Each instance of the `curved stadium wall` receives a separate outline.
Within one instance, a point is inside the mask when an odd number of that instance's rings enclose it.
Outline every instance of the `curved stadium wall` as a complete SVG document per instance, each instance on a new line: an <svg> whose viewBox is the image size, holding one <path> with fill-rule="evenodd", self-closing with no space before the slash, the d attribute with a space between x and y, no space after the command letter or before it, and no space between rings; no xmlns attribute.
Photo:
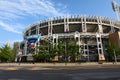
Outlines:
<svg viewBox="0 0 120 80"><path fill-rule="evenodd" d="M51 39L53 44L58 42L59 39L68 38L77 39L77 45L78 43L80 50L79 48L79 53L80 53L85 57L86 57L87 59L88 55L90 60L94 60L95 59L95 55L101 55L101 60L104 60L104 54L106 54L106 47L108 42L109 36L109 34L113 33L120 30L120 22L119 22L116 20L111 19L106 17L97 16L83 15L73 15L69 16L63 16L50 18L47 20L37 21L39 22L30 25L25 29L24 34L24 45L25 43L24 51L24 55L28 55L29 54L28 50L27 41L28 43L28 38L32 38L37 37L37 41L33 43L35 43L35 45L40 44L38 43L40 39L46 40L47 39ZM27 40L26 38L27 36Z"/></svg>

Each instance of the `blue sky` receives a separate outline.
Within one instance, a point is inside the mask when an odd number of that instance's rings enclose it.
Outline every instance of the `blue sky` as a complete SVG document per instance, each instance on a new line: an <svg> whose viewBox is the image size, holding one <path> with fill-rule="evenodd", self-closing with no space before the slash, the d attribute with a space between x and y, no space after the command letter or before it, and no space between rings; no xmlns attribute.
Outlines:
<svg viewBox="0 0 120 80"><path fill-rule="evenodd" d="M28 25L33 23L39 20L43 20L54 16L62 16L68 14L85 14L90 15L105 16L116 19L116 16L112 9L111 4L112 0L0 0L0 46L1 46L5 44L9 41L11 44L12 45L14 41L22 41L23 39L23 35L22 33L24 30ZM120 0L114 0L117 2L120 4Z"/></svg>

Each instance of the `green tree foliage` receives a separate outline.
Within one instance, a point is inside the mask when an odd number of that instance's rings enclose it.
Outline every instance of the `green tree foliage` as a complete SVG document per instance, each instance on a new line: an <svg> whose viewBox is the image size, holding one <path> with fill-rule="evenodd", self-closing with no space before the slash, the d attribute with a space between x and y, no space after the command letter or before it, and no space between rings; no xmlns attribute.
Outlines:
<svg viewBox="0 0 120 80"><path fill-rule="evenodd" d="M116 56L120 55L120 48L118 47L113 43L110 43L110 41L107 47L107 56L110 62L115 56L116 54ZM115 54L114 55L114 53L115 53Z"/></svg>
<svg viewBox="0 0 120 80"><path fill-rule="evenodd" d="M68 57L72 58L71 59L71 61L75 61L76 57L78 56L77 52L79 51L79 46L77 45L75 40L73 41L72 41L68 39L65 40L61 39L57 42L59 43L55 43L53 44L49 42L51 41L40 40L40 46L37 46L36 49L37 50L36 53L38 53L33 55L33 56L36 61L44 61L44 62L51 59L52 58L56 57L54 56L60 56L58 57L62 56L63 60L68 60Z"/></svg>
<svg viewBox="0 0 120 80"><path fill-rule="evenodd" d="M9 61L11 60L13 55L12 54L12 49L8 46L6 45L1 48L0 57L0 61L4 62Z"/></svg>
<svg viewBox="0 0 120 80"><path fill-rule="evenodd" d="M58 51L57 49L58 53L58 56L63 56L67 61L69 56L71 59L71 61L75 61L75 58L79 55L77 53L79 50L79 46L77 45L75 40L63 39L65 40L60 40L58 43Z"/></svg>
<svg viewBox="0 0 120 80"><path fill-rule="evenodd" d="M14 42L13 48L12 51L12 57L14 60L18 51L18 42Z"/></svg>
<svg viewBox="0 0 120 80"><path fill-rule="evenodd" d="M33 57L36 61L40 61L45 62L50 60L51 57L52 59L55 55L55 52L51 45L48 41L42 40L40 41L41 45L36 47L37 49L37 54L34 54Z"/></svg>
<svg viewBox="0 0 120 80"><path fill-rule="evenodd" d="M79 47L76 43L76 41L68 41L67 44L67 53L72 59L72 61L76 61L75 60L78 55L77 52L78 54L79 48Z"/></svg>
<svg viewBox="0 0 120 80"><path fill-rule="evenodd" d="M58 56L64 55L65 53L65 45L63 41L62 40L58 42L57 48Z"/></svg>

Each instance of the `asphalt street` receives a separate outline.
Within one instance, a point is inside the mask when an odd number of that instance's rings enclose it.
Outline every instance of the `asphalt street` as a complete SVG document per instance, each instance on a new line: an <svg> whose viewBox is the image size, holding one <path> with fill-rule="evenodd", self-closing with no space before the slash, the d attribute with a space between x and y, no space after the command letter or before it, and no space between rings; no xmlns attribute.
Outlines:
<svg viewBox="0 0 120 80"><path fill-rule="evenodd" d="M115 65L111 66L105 66L99 65L99 67L97 66L41 66L43 67L37 66L22 66L18 67L18 66L14 68L19 68L17 69L10 69L2 70L1 68L0 73L0 80L120 80L120 67ZM4 67L5 69L5 66L1 66ZM7 68L10 66L6 67Z"/></svg>

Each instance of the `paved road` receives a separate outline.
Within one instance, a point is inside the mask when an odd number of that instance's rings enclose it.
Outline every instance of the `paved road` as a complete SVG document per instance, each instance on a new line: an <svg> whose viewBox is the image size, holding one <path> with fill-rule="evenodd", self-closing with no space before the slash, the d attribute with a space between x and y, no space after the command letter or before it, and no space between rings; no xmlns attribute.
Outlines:
<svg viewBox="0 0 120 80"><path fill-rule="evenodd" d="M21 68L17 70L12 69L8 70L0 70L0 80L120 80L120 68L118 65L117 67L111 66L98 66L100 67L90 66L89 68L89 66L85 68L85 66L81 66L80 68L74 66L58 66L54 67L54 66L49 67L51 66L46 67L48 66L41 67L42 69L41 70L35 69L37 70L33 69L28 69L31 68L40 68L40 67L40 66L22 66L17 68ZM47 69L44 69L45 68ZM76 69L73 69L74 68Z"/></svg>

